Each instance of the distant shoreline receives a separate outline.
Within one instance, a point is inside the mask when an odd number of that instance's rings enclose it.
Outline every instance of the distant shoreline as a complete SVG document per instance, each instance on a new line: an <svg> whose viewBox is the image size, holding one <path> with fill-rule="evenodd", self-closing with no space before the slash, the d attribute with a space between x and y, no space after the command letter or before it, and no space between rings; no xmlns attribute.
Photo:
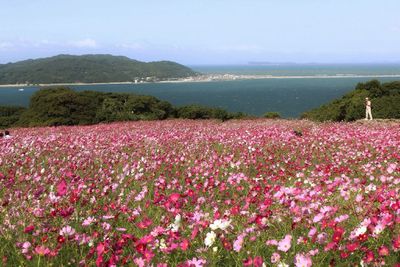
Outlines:
<svg viewBox="0 0 400 267"><path fill-rule="evenodd" d="M76 85L80 86L93 85L135 85L140 84L163 83L184 83L207 82L225 81L248 80L273 79L326 79L349 78L400 78L400 74L386 75L345 75L334 75L296 76L284 76L262 75L245 75L223 74L209 74L174 80L149 81L137 82L116 82L94 83L61 83L39 84L10 84L0 85L0 88L11 87L39 87L62 86L70 86Z"/></svg>

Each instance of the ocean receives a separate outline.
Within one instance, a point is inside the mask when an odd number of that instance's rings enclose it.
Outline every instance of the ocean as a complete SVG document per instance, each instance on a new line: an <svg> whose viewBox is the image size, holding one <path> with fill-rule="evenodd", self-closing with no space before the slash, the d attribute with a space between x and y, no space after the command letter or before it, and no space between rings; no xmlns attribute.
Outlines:
<svg viewBox="0 0 400 267"><path fill-rule="evenodd" d="M74 85L68 86L78 91L90 90L131 93L151 95L170 102L175 105L180 106L190 104L197 104L215 107L219 107L235 112L239 111L258 116L270 111L279 112L284 118L297 118L304 112L337 98L354 89L357 83L377 79L382 82L395 81L400 81L400 77L363 77L367 76L375 76L400 75L400 64L372 65L319 65L272 65L264 66L254 65L232 66L190 66L196 71L207 74L263 75L279 76L281 78L269 79L257 79L222 81L199 82L161 83L129 84L90 85ZM17 105L28 106L30 97L41 88L35 87L23 87L24 91L18 90L22 87L2 87L0 91L0 105Z"/></svg>

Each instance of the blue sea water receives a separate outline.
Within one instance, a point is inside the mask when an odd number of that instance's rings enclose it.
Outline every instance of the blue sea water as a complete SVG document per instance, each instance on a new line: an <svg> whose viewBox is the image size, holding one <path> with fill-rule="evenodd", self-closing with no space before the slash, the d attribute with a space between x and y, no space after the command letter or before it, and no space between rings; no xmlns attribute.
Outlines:
<svg viewBox="0 0 400 267"><path fill-rule="evenodd" d="M152 95L178 106L190 104L199 104L208 106L219 107L232 111L240 111L255 115L261 115L269 111L275 111L288 118L299 117L303 112L339 97L352 90L358 82L363 82L373 79L366 77L353 77L361 75L400 75L400 64L398 65L292 65L270 66L191 66L195 70L206 74L219 73L224 73L250 75L288 76L288 78L270 79L260 79L225 81L171 83L156 83L111 85L75 85L69 86L77 91L92 90L107 92L119 92ZM0 105L20 105L27 106L33 93L41 88L35 87L26 87L21 91L14 87L0 88ZM381 77L377 79L383 82L400 80L400 77ZM347 75L350 77L335 78L336 75ZM305 77L294 79L289 76L301 76ZM322 78L313 78L313 76L329 76Z"/></svg>

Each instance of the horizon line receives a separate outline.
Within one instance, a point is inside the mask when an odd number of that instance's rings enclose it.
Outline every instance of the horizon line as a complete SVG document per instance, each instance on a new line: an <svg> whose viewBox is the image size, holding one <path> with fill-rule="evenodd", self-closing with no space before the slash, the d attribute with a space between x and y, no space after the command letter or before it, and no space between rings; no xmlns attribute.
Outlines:
<svg viewBox="0 0 400 267"><path fill-rule="evenodd" d="M190 66L263 66L302 65L369 65L374 64L378 65L389 64L400 64L400 60L389 60L359 61L343 61L341 62L323 61L318 62L314 61L309 61L305 62L299 61L273 61L263 60L257 61L251 60L246 62L226 63L221 62L219 63L181 63L177 61L169 59L147 60L148 61L140 60L136 59L126 55L121 54L101 53L84 53L80 54L78 53L72 54L66 53L54 54L56 55L37 57L31 57L23 59L2 63L1 64L2 60L0 60L0 65L3 65L17 63L22 61L42 59L45 58L50 58L58 56L77 56L100 55L106 55L120 57L120 56L130 58L128 59L140 61L147 63L149 62L164 61L172 61L183 65Z"/></svg>

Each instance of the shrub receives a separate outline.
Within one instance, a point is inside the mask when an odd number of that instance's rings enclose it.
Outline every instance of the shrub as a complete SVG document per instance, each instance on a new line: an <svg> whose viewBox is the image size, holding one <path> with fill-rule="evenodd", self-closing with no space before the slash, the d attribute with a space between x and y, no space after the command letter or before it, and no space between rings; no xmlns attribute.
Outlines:
<svg viewBox="0 0 400 267"><path fill-rule="evenodd" d="M223 121L234 118L240 118L245 115L242 113L230 113L220 108L212 108L195 105L191 105L178 108L174 108L169 102L163 101L151 96L117 93L107 93L92 91L77 92L67 87L58 87L56 88L47 88L40 90L33 95L28 109L16 107L0 107L0 127L8 127L12 125L23 126L47 126L70 125L82 125L106 122L124 121L147 120L161 120L174 117L190 119L208 119L212 118L219 119Z"/></svg>
<svg viewBox="0 0 400 267"><path fill-rule="evenodd" d="M281 117L280 113L276 112L268 112L264 114L263 117L265 118L272 119L276 119L281 118Z"/></svg>

